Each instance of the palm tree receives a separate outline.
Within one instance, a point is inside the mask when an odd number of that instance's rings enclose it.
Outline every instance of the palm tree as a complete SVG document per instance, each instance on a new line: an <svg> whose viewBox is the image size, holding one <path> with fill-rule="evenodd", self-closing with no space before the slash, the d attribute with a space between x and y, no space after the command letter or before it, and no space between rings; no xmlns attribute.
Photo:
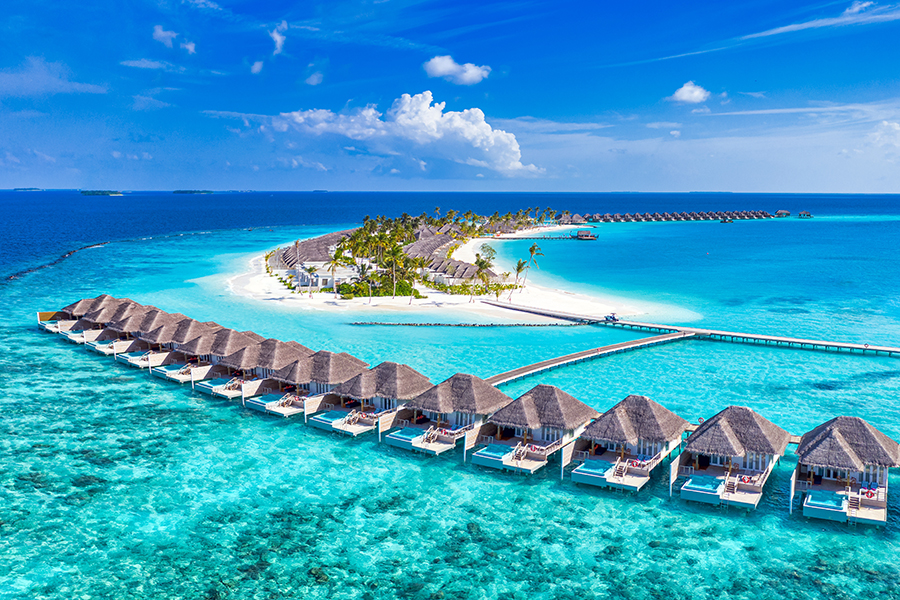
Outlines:
<svg viewBox="0 0 900 600"><path fill-rule="evenodd" d="M544 256L538 244L535 241L529 249L530 258L529 261L529 270L532 265L537 268L539 268L535 256ZM523 280L523 289L527 278L527 272L526 270L525 277Z"/></svg>
<svg viewBox="0 0 900 600"><path fill-rule="evenodd" d="M371 304L372 298L371 276L372 272L372 265L364 263L357 266L357 274L354 278L357 282L366 284L369 294L369 304Z"/></svg>
<svg viewBox="0 0 900 600"><path fill-rule="evenodd" d="M404 254L401 247L398 245L394 245L387 249L384 257L390 262L393 282L393 293L392 298L396 298L396 271L399 263L403 260Z"/></svg>
<svg viewBox="0 0 900 600"><path fill-rule="evenodd" d="M338 268L348 265L348 258L343 255L342 247L338 246L325 264L324 266L326 270L330 271L331 275L332 285L334 293L334 298L337 299L338 293L337 285L335 279L335 275L337 268Z"/></svg>
<svg viewBox="0 0 900 600"><path fill-rule="evenodd" d="M307 274L309 282L308 286L309 296L312 299L312 279L314 274L318 271L317 267L313 266L309 266L302 268Z"/></svg>
<svg viewBox="0 0 900 600"><path fill-rule="evenodd" d="M528 267L528 262L524 260L519 259L516 265L515 270L516 279L515 280L514 288L510 291L509 302L511 302L513 292L518 286L518 282L521 275L527 271Z"/></svg>

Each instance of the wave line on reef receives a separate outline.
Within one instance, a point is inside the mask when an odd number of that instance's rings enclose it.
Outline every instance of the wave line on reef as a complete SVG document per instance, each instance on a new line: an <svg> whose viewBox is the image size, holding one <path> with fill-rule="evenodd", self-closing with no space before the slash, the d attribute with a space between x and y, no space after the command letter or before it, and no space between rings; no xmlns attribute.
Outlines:
<svg viewBox="0 0 900 600"><path fill-rule="evenodd" d="M5 278L8 281L14 280L36 271L51 267L56 265L80 251L104 246L110 243L108 240L103 242L90 244L67 252L55 260L38 266L19 271L10 275Z"/></svg>
<svg viewBox="0 0 900 600"><path fill-rule="evenodd" d="M589 325L590 323L585 322L567 323L503 323L499 324L491 323L486 324L464 323L413 323L391 322L351 322L350 325L359 326L395 326L418 327L569 327Z"/></svg>

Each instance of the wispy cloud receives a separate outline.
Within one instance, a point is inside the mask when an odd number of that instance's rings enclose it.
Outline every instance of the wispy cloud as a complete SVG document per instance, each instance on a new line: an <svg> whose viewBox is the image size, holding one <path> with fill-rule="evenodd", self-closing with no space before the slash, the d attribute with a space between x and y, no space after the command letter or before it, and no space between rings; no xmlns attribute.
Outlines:
<svg viewBox="0 0 900 600"><path fill-rule="evenodd" d="M748 96L755 98L760 99L766 98L765 92L759 91L761 92L739 92L740 94Z"/></svg>
<svg viewBox="0 0 900 600"><path fill-rule="evenodd" d="M288 25L286 21L282 21L276 28L269 33L275 44L275 48L272 55L277 55L282 53L283 48L286 38L283 34L288 28Z"/></svg>
<svg viewBox="0 0 900 600"><path fill-rule="evenodd" d="M608 128L614 126L607 123L589 122L562 122L526 116L510 119L492 119L491 122L497 127L523 133L544 133L549 134L558 133L589 132Z"/></svg>
<svg viewBox="0 0 900 600"><path fill-rule="evenodd" d="M134 101L132 106L133 110L140 111L151 111L171 106L169 103L157 99L150 96L140 95L136 95L132 97Z"/></svg>
<svg viewBox="0 0 900 600"><path fill-rule="evenodd" d="M53 62L47 62L41 57L29 57L24 64L17 69L4 70L0 71L0 97L23 97L59 94L84 93L102 94L108 92L104 86L77 82L69 80L69 70L63 63Z"/></svg>
<svg viewBox="0 0 900 600"><path fill-rule="evenodd" d="M143 59L120 61L121 65L135 68L155 70L163 70L169 72L185 72L184 68L165 61L159 61L147 59Z"/></svg>
<svg viewBox="0 0 900 600"><path fill-rule="evenodd" d="M172 48L174 39L178 34L173 31L167 31L160 25L155 25L152 34L153 39L161 43L170 48Z"/></svg>
<svg viewBox="0 0 900 600"><path fill-rule="evenodd" d="M264 65L263 61L255 61L252 66L250 70L252 74L259 74L262 70Z"/></svg>
<svg viewBox="0 0 900 600"><path fill-rule="evenodd" d="M682 123L672 122L652 122L646 124L646 127L652 129L676 129L682 127Z"/></svg>
<svg viewBox="0 0 900 600"><path fill-rule="evenodd" d="M455 61L450 55L436 56L422 65L429 77L440 77L458 85L473 85L478 83L487 78L491 71L490 67L486 65L478 66L472 63L460 64Z"/></svg>
<svg viewBox="0 0 900 600"><path fill-rule="evenodd" d="M877 6L870 2L860 2L856 1L838 16L818 18L786 25L725 40L711 44L712 47L665 56L605 65L600 66L604 68L613 67L630 66L677 59L728 50L758 40L809 30L824 30L889 22L900 20L900 5L896 4L881 6Z"/></svg>
<svg viewBox="0 0 900 600"><path fill-rule="evenodd" d="M189 42L185 41L180 44L180 47L188 52L188 54L196 54L196 44L193 42Z"/></svg>
<svg viewBox="0 0 900 600"><path fill-rule="evenodd" d="M305 83L309 85L314 86L319 85L323 80L323 74L319 71L312 73L309 77L305 79Z"/></svg>

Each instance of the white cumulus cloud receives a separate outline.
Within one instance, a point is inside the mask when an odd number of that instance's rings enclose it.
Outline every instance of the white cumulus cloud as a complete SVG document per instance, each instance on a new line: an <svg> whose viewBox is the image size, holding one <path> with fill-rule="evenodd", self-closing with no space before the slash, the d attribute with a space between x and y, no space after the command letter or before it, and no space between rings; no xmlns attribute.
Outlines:
<svg viewBox="0 0 900 600"><path fill-rule="evenodd" d="M313 86L319 85L323 80L323 74L320 72L315 72L305 80L306 84Z"/></svg>
<svg viewBox="0 0 900 600"><path fill-rule="evenodd" d="M706 101L710 97L710 92L696 84L692 81L688 81L671 96L666 98L676 102L692 104L698 104Z"/></svg>
<svg viewBox="0 0 900 600"><path fill-rule="evenodd" d="M188 52L188 54L196 54L196 44L193 42L189 42L185 41L180 44L180 47Z"/></svg>
<svg viewBox="0 0 900 600"><path fill-rule="evenodd" d="M270 37L272 38L275 44L275 48L272 55L277 55L282 52L284 43L286 38L283 32L287 30L288 26L287 21L282 21L273 31L269 32Z"/></svg>
<svg viewBox="0 0 900 600"><path fill-rule="evenodd" d="M434 102L431 91L415 95L405 94L394 101L390 109L382 115L373 104L344 114L322 109L304 110L281 114L273 117L209 111L209 115L242 119L248 127L251 120L283 133L292 131L307 135L319 136L328 134L342 136L367 145L373 153L385 156L399 156L443 159L457 163L486 168L507 176L526 176L540 174L544 170L532 164L523 164L519 145L515 135L491 127L480 108L472 108L461 111L445 111L445 103Z"/></svg>
<svg viewBox="0 0 900 600"><path fill-rule="evenodd" d="M456 63L450 55L436 56L422 65L429 77L440 77L455 84L462 85L473 85L478 83L487 78L492 69L488 65L478 66L472 63L460 64Z"/></svg>
<svg viewBox="0 0 900 600"><path fill-rule="evenodd" d="M882 146L891 145L900 147L900 123L887 121L882 121L876 129L870 136L870 140L877 145Z"/></svg>
<svg viewBox="0 0 900 600"><path fill-rule="evenodd" d="M251 73L255 74L259 74L262 70L264 65L263 61L255 61L251 67Z"/></svg>
<svg viewBox="0 0 900 600"><path fill-rule="evenodd" d="M153 39L161 43L170 48L173 48L173 40L178 34L173 31L167 31L160 25L154 25L153 35Z"/></svg>

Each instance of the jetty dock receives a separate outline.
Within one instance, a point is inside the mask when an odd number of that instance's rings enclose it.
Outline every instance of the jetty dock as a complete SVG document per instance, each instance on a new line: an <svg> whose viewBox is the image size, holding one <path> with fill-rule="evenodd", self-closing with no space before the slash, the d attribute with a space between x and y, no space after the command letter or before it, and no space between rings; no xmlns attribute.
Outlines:
<svg viewBox="0 0 900 600"><path fill-rule="evenodd" d="M639 349L672 342L691 337L694 333L678 332L671 332L666 334L625 342L618 343L542 361L489 377L485 381L493 385L497 386L563 366L595 359Z"/></svg>
<svg viewBox="0 0 900 600"><path fill-rule="evenodd" d="M576 314L521 305L483 300L482 302L498 307L564 320L665 334L670 333L692 333L696 339L708 339L733 343L747 343L780 346L798 349L834 352L843 352L900 357L900 347L864 344L847 342L819 340L762 334L736 332L672 325L650 323Z"/></svg>

